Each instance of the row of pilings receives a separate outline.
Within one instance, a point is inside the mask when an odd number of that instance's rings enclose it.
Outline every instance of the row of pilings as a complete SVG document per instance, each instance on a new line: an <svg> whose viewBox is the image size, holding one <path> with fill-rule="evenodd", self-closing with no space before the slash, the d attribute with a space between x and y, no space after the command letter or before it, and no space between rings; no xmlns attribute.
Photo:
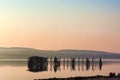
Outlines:
<svg viewBox="0 0 120 80"><path fill-rule="evenodd" d="M54 71L55 72L59 70L64 70L69 69L73 71L74 70L75 72L76 68L80 71L80 70L85 71L83 70L88 70L92 69L93 71L97 69L101 70L102 68L102 59L100 58L79 58L81 57L75 58L68 58L54 57L47 58L43 57L35 56L33 56L29 58L28 61L28 70L32 72L48 71L49 71L50 68L50 71Z"/></svg>
<svg viewBox="0 0 120 80"><path fill-rule="evenodd" d="M79 58L75 57L77 58L68 58L54 57L49 57L48 60L49 64L50 62L51 68L50 68L52 71L52 67L56 73L57 70L60 70L62 64L64 70L69 68L69 66L71 70L76 70L76 66L79 71L80 69L80 67L83 71L86 70L90 70L90 66L93 71L96 69L102 70L100 69L102 69L102 65L103 63L102 62L102 58L83 58L77 57Z"/></svg>

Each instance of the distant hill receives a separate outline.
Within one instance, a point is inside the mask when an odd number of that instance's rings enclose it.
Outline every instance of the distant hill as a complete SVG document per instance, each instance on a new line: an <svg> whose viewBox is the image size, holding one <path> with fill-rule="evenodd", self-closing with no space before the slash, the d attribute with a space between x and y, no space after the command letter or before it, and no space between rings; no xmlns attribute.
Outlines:
<svg viewBox="0 0 120 80"><path fill-rule="evenodd" d="M98 57L107 58L113 58L120 59L120 54L116 53L113 53L101 51L84 50L55 50L57 51L51 50L40 50L29 48L18 47L6 48L0 47L0 59L25 59L30 57L31 56L39 56L48 57L46 56L51 57L51 56L55 57L53 56L70 57L84 57L93 58L91 57L100 58Z"/></svg>

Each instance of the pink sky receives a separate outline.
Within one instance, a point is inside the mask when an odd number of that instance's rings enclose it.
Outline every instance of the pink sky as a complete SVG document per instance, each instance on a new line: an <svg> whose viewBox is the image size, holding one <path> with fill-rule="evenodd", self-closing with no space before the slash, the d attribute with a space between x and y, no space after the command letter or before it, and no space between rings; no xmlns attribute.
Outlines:
<svg viewBox="0 0 120 80"><path fill-rule="evenodd" d="M118 3L111 0L109 2L99 1L94 2L94 3L90 1L86 2L87 1L68 1L70 2L64 1L52 1L54 0L49 1L49 3L43 0L39 1L39 0L28 2L24 2L24 0L19 0L21 1L12 1L5 3L7 2L1 1L0 3L1 7L0 8L1 9L0 14L0 46L3 47L28 47L47 50L69 49L92 50L106 51L113 52L120 52L120 11L118 10L120 7Z"/></svg>

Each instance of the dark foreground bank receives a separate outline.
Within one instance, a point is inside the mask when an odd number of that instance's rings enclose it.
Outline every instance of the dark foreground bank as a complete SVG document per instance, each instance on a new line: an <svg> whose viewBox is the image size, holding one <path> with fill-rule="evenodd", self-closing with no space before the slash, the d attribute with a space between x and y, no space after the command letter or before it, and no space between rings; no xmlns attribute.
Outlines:
<svg viewBox="0 0 120 80"><path fill-rule="evenodd" d="M64 78L56 78L44 79L33 79L36 80L120 80L120 77L116 76L112 77L108 76L93 76L89 77L76 77Z"/></svg>
<svg viewBox="0 0 120 80"><path fill-rule="evenodd" d="M36 80L120 80L120 77L111 77L113 78L107 77L73 77L69 78L57 78L45 79L33 79Z"/></svg>

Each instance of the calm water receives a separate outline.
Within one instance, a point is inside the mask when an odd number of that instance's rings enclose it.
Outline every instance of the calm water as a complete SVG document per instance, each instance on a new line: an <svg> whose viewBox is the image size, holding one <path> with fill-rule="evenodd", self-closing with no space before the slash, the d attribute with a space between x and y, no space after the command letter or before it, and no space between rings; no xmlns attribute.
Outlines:
<svg viewBox="0 0 120 80"><path fill-rule="evenodd" d="M85 63L76 61L76 62L75 66L72 66L70 62L64 61L66 62L62 61L60 66L59 66L56 71L55 69L52 64L53 64L53 63L49 61L48 64L47 70L39 72L32 72L28 71L27 62L29 60L22 60L18 59L12 60L7 59L3 60L0 60L0 80L30 80L45 78L49 78L58 77L56 78L69 77L82 76L86 76L103 75L107 75L110 73L108 72L113 72L120 73L120 60L104 60L102 65L101 70L97 61L93 64L95 65L90 65L89 68L86 68Z"/></svg>

